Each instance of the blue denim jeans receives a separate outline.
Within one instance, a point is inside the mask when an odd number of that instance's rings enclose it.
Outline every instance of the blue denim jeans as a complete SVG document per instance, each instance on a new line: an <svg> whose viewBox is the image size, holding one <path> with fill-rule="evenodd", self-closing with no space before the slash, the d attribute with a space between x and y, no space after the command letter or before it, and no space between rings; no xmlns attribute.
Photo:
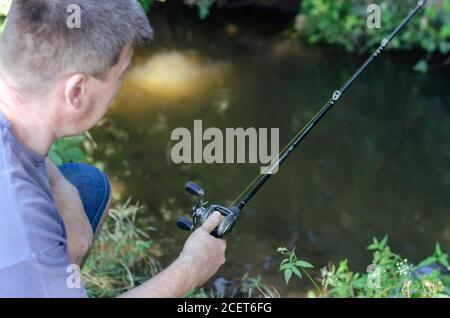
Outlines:
<svg viewBox="0 0 450 318"><path fill-rule="evenodd" d="M97 231L99 223L107 209L111 196L111 186L108 177L96 167L81 163L69 163L58 167L67 180L73 184L78 189L84 209L92 227L94 234Z"/></svg>

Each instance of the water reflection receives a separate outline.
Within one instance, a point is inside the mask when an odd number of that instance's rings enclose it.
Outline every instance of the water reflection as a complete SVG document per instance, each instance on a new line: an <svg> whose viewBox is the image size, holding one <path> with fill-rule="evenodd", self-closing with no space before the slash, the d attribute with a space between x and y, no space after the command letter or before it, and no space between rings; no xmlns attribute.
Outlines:
<svg viewBox="0 0 450 318"><path fill-rule="evenodd" d="M206 58L193 51L189 52L173 51L162 52L154 54L147 58L146 61L139 63L129 74L123 91L122 98L135 98L137 94L141 94L152 100L156 103L171 101L192 96L197 94L201 94L216 83L221 82L230 69L228 64L221 62L208 62Z"/></svg>

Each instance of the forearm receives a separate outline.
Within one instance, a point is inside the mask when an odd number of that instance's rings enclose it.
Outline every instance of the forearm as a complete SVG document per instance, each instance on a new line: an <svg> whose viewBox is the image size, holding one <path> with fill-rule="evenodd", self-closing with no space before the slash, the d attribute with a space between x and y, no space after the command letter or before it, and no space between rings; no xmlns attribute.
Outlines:
<svg viewBox="0 0 450 318"><path fill-rule="evenodd" d="M52 192L53 198L65 225L67 234L68 246L68 251L69 257L72 262L81 266L92 244L93 236L92 228L86 215L84 209L78 190L69 182L51 160L47 159L46 164L47 172Z"/></svg>
<svg viewBox="0 0 450 318"><path fill-rule="evenodd" d="M193 260L187 257L178 258L178 259L163 271L145 283L127 292L119 297L124 298L175 298L182 297L194 288L196 287L196 281L194 269Z"/></svg>

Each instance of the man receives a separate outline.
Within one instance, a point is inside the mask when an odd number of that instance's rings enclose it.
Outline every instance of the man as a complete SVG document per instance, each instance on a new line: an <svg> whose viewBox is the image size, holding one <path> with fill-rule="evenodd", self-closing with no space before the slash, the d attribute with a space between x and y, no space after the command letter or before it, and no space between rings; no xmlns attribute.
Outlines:
<svg viewBox="0 0 450 318"><path fill-rule="evenodd" d="M81 133L93 127L105 114L132 59L133 45L143 43L152 37L152 31L144 12L136 0L14 0L4 31L0 37L0 270L0 297L86 297L85 290L67 284L70 265L76 264L81 266L99 226L106 216L111 196L108 178L96 168L81 164L70 164L58 168L46 157L50 147L57 138ZM199 229L190 236L177 260L165 270L144 284L126 293L122 297L179 297L208 280L224 262L226 243L208 234L220 223L220 216L216 213ZM67 27L67 7L74 4L81 8L81 29Z"/></svg>

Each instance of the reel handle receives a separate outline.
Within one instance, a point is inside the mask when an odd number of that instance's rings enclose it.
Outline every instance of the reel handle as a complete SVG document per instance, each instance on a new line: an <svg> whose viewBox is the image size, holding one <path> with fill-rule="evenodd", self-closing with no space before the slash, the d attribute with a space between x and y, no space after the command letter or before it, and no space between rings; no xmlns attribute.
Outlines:
<svg viewBox="0 0 450 318"><path fill-rule="evenodd" d="M191 181L188 181L185 185L185 190L189 193L196 196L201 197L203 197L205 193L203 189L197 184Z"/></svg>

